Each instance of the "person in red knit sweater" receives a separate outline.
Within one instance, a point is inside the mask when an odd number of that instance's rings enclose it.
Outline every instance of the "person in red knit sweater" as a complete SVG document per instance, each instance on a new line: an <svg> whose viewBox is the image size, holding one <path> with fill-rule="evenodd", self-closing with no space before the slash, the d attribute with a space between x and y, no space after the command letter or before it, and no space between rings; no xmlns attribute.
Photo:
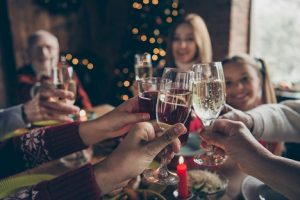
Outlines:
<svg viewBox="0 0 300 200"><path fill-rule="evenodd" d="M24 66L17 71L16 97L16 103L23 103L29 101L31 98L31 91L32 87L44 77L50 75L50 70L53 64L56 65L58 64L59 50L59 46L58 39L54 35L47 31L43 30L40 30L30 35L27 42L28 44L28 55L30 63ZM92 105L89 98L77 76L75 76L76 83L77 87L77 92L75 104L81 108L88 109L92 109Z"/></svg>
<svg viewBox="0 0 300 200"><path fill-rule="evenodd" d="M142 121L147 121L151 118L148 113L138 113L138 100L136 96L122 104L112 111L97 119L81 123L75 122L54 127L34 129L23 135L0 142L0 159L5 162L1 163L0 178L4 178L9 176L52 160L57 159L73 152L81 150L100 141L120 136L125 133L129 132L123 141L114 152L103 161L97 164L93 165L88 164L78 169L69 172L50 181L45 181L7 197L6 200L11 199L70 199L74 200L85 199L98 199L103 195L117 188L124 186L129 179L138 175L145 169L159 152L168 145L172 143L172 151L178 152L180 148L180 142L177 137L187 132L183 124L177 124L172 127L164 134L158 134L160 130L156 124ZM170 152L169 157L172 158L173 152Z"/></svg>

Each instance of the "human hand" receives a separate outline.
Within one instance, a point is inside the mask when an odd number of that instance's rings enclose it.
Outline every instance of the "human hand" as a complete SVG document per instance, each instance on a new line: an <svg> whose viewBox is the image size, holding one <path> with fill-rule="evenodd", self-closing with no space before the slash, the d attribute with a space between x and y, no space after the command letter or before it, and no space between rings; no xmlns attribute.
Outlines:
<svg viewBox="0 0 300 200"><path fill-rule="evenodd" d="M218 118L223 119L228 119L236 121L240 121L244 123L251 132L253 130L254 122L253 118L248 114L239 110L235 109L232 107L226 104L223 109L220 117Z"/></svg>
<svg viewBox="0 0 300 200"><path fill-rule="evenodd" d="M150 119L150 115L147 113L138 113L139 109L138 102L138 97L134 97L126 101L110 112L97 119L85 122L80 125L79 132L83 140L86 145L92 145L98 142L108 139L118 137L127 133L132 126L138 122L147 121Z"/></svg>
<svg viewBox="0 0 300 200"><path fill-rule="evenodd" d="M26 120L31 123L35 121L48 120L56 120L62 122L70 122L74 120L67 116L70 114L74 114L78 113L79 109L77 106L67 104L61 101L53 101L53 97L65 99L70 99L74 98L74 94L72 92L61 90L50 88L39 90L39 91L33 98L33 99L28 102L24 104L24 111L27 119Z"/></svg>
<svg viewBox="0 0 300 200"><path fill-rule="evenodd" d="M246 172L250 173L253 168L253 163L256 163L257 159L263 158L273 155L266 149L255 139L247 128L243 123L229 120L225 119L218 119L213 123L212 127L205 129L201 134L202 139L208 144L214 145L224 150L228 156L238 163L239 167Z"/></svg>
<svg viewBox="0 0 300 200"><path fill-rule="evenodd" d="M178 137L186 132L186 129L183 124L176 124L169 129L163 134L160 133L160 127L144 122L135 125L123 141L113 153L105 160L95 166L95 173L97 182L100 187L103 194L107 193L119 187L124 186L127 180L140 174L147 168L157 154L168 145L172 143L173 149L174 152L178 152L180 148L180 142Z"/></svg>

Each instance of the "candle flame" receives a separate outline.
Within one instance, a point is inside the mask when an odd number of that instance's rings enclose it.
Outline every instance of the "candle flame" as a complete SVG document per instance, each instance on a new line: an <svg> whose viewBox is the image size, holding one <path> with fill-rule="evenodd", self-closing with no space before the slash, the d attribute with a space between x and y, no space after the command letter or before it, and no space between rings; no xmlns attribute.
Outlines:
<svg viewBox="0 0 300 200"><path fill-rule="evenodd" d="M86 116L86 111L82 109L83 110L80 110L79 114L82 118L82 116Z"/></svg>
<svg viewBox="0 0 300 200"><path fill-rule="evenodd" d="M183 164L184 163L184 159L183 156L180 156L179 159L179 164Z"/></svg>

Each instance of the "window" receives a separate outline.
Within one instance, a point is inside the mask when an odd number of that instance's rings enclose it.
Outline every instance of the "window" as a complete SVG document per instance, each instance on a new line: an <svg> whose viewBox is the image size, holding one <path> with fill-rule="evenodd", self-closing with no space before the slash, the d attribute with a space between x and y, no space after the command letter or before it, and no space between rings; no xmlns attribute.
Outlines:
<svg viewBox="0 0 300 200"><path fill-rule="evenodd" d="M278 83L279 81L296 82L300 82L300 0L253 0L252 11L251 38L251 46L250 53L255 56L263 58L269 66L271 72L271 76L274 83Z"/></svg>

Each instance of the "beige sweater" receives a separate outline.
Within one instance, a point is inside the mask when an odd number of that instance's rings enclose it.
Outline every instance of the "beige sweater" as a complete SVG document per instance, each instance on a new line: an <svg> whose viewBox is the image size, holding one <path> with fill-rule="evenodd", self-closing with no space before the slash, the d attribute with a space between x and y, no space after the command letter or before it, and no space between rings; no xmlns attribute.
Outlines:
<svg viewBox="0 0 300 200"><path fill-rule="evenodd" d="M253 134L256 138L261 139L267 141L283 141L296 142L300 142L300 100L288 100L290 101L285 101L280 104L275 104L263 105L256 108L252 110L247 112L253 117L254 121Z"/></svg>

